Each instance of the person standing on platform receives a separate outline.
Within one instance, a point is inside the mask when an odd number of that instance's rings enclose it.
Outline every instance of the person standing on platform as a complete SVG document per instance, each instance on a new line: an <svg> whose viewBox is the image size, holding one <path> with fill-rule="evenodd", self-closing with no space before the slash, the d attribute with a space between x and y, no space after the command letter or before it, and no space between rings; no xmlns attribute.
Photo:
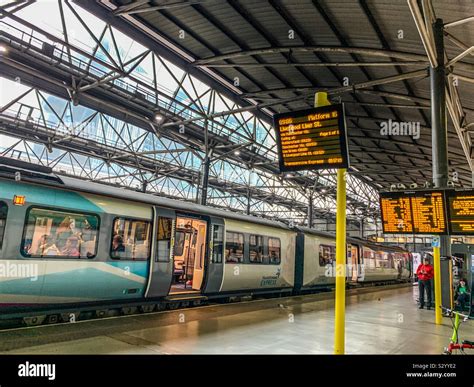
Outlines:
<svg viewBox="0 0 474 387"><path fill-rule="evenodd" d="M419 309L423 309L425 304L424 299L424 294L426 289L427 299L427 307L428 311L431 307L432 301L431 285L431 281L434 276L434 270L433 266L429 262L429 258L424 256L423 263L419 265L416 274L418 278L419 294L419 303L420 301Z"/></svg>

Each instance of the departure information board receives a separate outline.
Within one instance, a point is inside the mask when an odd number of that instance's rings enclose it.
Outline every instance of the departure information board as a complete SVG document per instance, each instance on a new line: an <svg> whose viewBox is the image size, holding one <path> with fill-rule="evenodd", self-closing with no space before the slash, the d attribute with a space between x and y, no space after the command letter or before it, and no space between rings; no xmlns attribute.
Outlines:
<svg viewBox="0 0 474 387"><path fill-rule="evenodd" d="M410 198L412 208L413 230L415 234L447 234L447 229L445 212L444 195L443 191L434 191L430 192L417 192L414 196Z"/></svg>
<svg viewBox="0 0 474 387"><path fill-rule="evenodd" d="M288 172L302 170L349 168L349 161L343 104L338 104L309 109L300 111L277 114L273 117L279 155L280 172Z"/></svg>
<svg viewBox="0 0 474 387"><path fill-rule="evenodd" d="M413 233L413 226L411 206L410 198L396 193L394 193L389 196L383 197L381 193L380 203L384 233Z"/></svg>
<svg viewBox="0 0 474 387"><path fill-rule="evenodd" d="M384 233L405 234L447 234L447 225L445 211L445 203L443 191L410 191L408 192L389 192L380 194L380 205L382 217L383 229Z"/></svg>
<svg viewBox="0 0 474 387"><path fill-rule="evenodd" d="M450 233L454 235L474 235L474 190L468 191L456 191L452 190L447 192L447 201L449 220L449 225Z"/></svg>

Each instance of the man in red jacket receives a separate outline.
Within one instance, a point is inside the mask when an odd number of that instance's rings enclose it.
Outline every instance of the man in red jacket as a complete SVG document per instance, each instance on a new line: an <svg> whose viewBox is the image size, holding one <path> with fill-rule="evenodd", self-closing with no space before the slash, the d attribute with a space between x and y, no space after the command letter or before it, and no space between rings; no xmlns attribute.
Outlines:
<svg viewBox="0 0 474 387"><path fill-rule="evenodd" d="M420 304L419 309L424 309L424 295L425 289L427 294L427 309L429 310L431 306L432 301L431 292L431 281L434 276L434 271L433 267L429 262L429 258L425 256L423 260L423 263L419 265L416 273L418 277L419 293L419 298Z"/></svg>

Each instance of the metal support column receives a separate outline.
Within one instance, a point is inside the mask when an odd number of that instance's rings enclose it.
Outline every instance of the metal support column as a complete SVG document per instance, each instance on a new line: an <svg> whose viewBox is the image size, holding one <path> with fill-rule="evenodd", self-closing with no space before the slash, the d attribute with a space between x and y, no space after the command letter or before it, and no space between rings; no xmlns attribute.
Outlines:
<svg viewBox="0 0 474 387"><path fill-rule="evenodd" d="M207 205L208 182L209 178L209 173L211 158L208 139L208 122L206 119L205 124L204 140L205 144L205 157L202 163L201 180L201 188L200 205Z"/></svg>
<svg viewBox="0 0 474 387"><path fill-rule="evenodd" d="M251 196L250 189L247 189L247 199L246 214L249 215L250 215L251 207Z"/></svg>
<svg viewBox="0 0 474 387"><path fill-rule="evenodd" d="M433 25L433 33L437 63L437 67L430 67L431 99L432 142L433 183L436 188L443 188L447 187L448 177L449 172L448 165L447 130L446 101L445 91L446 85L446 72L444 60L443 23L442 19L437 19ZM433 247L434 270L435 274L434 281L435 305L435 318L436 324L442 324L441 295L441 281L440 256L450 256L450 239L447 235L440 238L440 247Z"/></svg>
<svg viewBox="0 0 474 387"><path fill-rule="evenodd" d="M200 204L204 205L208 204L207 203L208 185L210 162L211 161L208 153L207 152L204 160L202 164L201 186L201 191Z"/></svg>
<svg viewBox="0 0 474 387"><path fill-rule="evenodd" d="M314 226L313 213L313 197L312 193L310 193L308 199L308 209L307 213L308 221L307 223L309 228L311 228Z"/></svg>

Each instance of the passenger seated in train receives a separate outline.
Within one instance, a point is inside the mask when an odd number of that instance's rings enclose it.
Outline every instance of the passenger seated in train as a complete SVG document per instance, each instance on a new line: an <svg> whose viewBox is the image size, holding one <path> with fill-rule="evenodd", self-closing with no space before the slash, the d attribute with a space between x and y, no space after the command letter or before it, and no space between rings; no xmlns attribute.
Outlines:
<svg viewBox="0 0 474 387"><path fill-rule="evenodd" d="M61 255L71 257L78 257L80 256L79 245L79 240L76 236L72 236L67 239L65 247L61 250Z"/></svg>
<svg viewBox="0 0 474 387"><path fill-rule="evenodd" d="M64 249L67 242L68 238L74 235L74 231L75 223L73 219L67 215L59 225L57 228L56 233L55 240L56 238L56 245L61 252Z"/></svg>
<svg viewBox="0 0 474 387"><path fill-rule="evenodd" d="M456 309L460 311L464 311L466 307L466 303L467 305L467 309L470 309L470 290L468 286L467 281L463 278L464 279L460 279L459 283L456 287L455 292L455 299Z"/></svg>
<svg viewBox="0 0 474 387"><path fill-rule="evenodd" d="M33 255L46 256L53 256L58 255L60 254L59 250L56 246L50 235L46 234L42 235L38 244L37 250L35 254Z"/></svg>
<svg viewBox="0 0 474 387"><path fill-rule="evenodd" d="M270 254L270 263L279 263L279 257L277 255L275 251L271 251Z"/></svg>
<svg viewBox="0 0 474 387"><path fill-rule="evenodd" d="M263 255L262 248L261 246L258 246L256 250L251 252L250 255L250 261L253 263L261 263L263 259Z"/></svg>
<svg viewBox="0 0 474 387"><path fill-rule="evenodd" d="M238 253L236 248L231 248L230 250L226 250L226 262L235 263L240 263L242 260L242 253Z"/></svg>
<svg viewBox="0 0 474 387"><path fill-rule="evenodd" d="M121 255L118 253L125 253L125 246L123 243L123 239L120 235L116 234L113 238L112 245L112 251L114 254L112 255Z"/></svg>

